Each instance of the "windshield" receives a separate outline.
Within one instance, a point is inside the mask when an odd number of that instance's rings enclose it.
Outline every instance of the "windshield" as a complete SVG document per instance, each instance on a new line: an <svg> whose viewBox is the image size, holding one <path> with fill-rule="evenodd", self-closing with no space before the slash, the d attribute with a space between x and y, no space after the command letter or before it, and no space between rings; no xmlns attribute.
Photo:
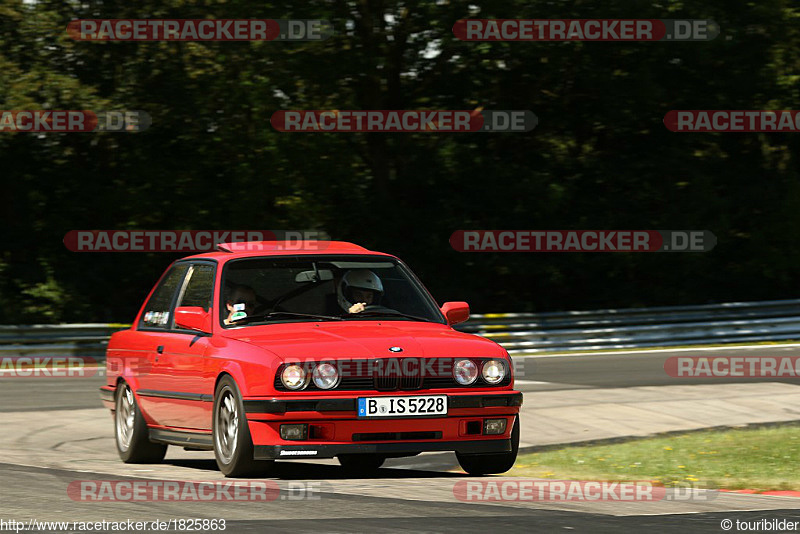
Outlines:
<svg viewBox="0 0 800 534"><path fill-rule="evenodd" d="M410 271L395 259L382 256L328 256L266 257L233 260L226 264L223 273L220 312L220 320L225 328L278 322L372 320L423 321L441 323L445 322L437 306Z"/></svg>

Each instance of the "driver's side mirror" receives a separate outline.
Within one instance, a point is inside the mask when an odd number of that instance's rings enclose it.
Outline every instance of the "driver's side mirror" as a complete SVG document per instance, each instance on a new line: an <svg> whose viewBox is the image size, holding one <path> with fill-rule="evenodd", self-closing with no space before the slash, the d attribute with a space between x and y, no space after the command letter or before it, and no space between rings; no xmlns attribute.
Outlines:
<svg viewBox="0 0 800 534"><path fill-rule="evenodd" d="M211 321L211 314L201 307L193 306L186 306L175 308L175 323L178 327L196 331L208 334L212 334Z"/></svg>
<svg viewBox="0 0 800 534"><path fill-rule="evenodd" d="M465 322L469 319L470 312L468 303L464 302L445 302L441 308L442 312L445 316L449 325L453 325Z"/></svg>

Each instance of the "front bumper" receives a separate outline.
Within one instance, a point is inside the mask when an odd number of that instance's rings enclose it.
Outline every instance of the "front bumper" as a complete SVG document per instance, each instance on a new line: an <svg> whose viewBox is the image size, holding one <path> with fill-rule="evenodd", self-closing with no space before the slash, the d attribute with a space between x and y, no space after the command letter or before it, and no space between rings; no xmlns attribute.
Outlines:
<svg viewBox="0 0 800 534"><path fill-rule="evenodd" d="M331 458L343 454L381 454L402 456L432 451L451 451L467 454L487 454L511 451L511 432L522 401L522 393L507 390L502 392L480 392L465 394L448 394L448 415L424 417L359 418L356 411L357 397L336 398L278 399L244 399L244 407L257 459ZM285 440L281 438L280 427L285 424L307 424L307 434L303 440ZM483 434L483 421L488 418L506 418L506 431L496 435Z"/></svg>
<svg viewBox="0 0 800 534"><path fill-rule="evenodd" d="M260 414L284 414L288 412L353 412L353 416L356 410L357 398L322 398L318 399L244 399L244 408L249 420L251 415ZM497 394L493 393L462 395L448 395L448 409L461 409L499 407L518 407L522 405L522 393L517 392L505 393ZM359 395L363 396L375 396L373 395Z"/></svg>

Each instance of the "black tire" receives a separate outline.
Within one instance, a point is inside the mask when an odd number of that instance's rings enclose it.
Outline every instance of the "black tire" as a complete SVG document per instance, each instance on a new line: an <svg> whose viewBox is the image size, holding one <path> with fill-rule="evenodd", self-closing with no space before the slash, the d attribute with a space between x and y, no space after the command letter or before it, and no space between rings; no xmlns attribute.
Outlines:
<svg viewBox="0 0 800 534"><path fill-rule="evenodd" d="M160 463L165 456L169 445L151 442L149 438L149 429L139 408L132 390L126 382L121 381L116 389L114 420L115 424L115 442L118 453L123 462L131 464L152 463Z"/></svg>
<svg viewBox="0 0 800 534"><path fill-rule="evenodd" d="M460 465L464 471L471 475L478 476L504 473L512 468L516 460L519 448L520 430L520 426L519 417L516 417L511 435L511 444L512 448L511 452L487 454L464 454L456 453L457 458Z"/></svg>
<svg viewBox="0 0 800 534"><path fill-rule="evenodd" d="M367 475L372 474L380 468L386 460L386 456L378 454L342 454L337 457L339 462L345 471L350 475Z"/></svg>
<svg viewBox="0 0 800 534"><path fill-rule="evenodd" d="M233 478L258 476L267 474L274 464L273 460L260 461L254 460L254 449L246 418L241 394L234 380L229 376L225 376L220 380L215 393L212 417L212 436L216 461L221 472L227 477ZM230 411L235 408L235 415Z"/></svg>

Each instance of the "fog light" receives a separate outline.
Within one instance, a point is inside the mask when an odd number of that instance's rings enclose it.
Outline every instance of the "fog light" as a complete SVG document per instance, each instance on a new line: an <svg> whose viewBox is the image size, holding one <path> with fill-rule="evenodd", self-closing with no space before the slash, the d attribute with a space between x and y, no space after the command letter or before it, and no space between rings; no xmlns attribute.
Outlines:
<svg viewBox="0 0 800 534"><path fill-rule="evenodd" d="M485 419L484 422L483 433L487 435L494 435L503 434L506 429L507 423L506 419Z"/></svg>
<svg viewBox="0 0 800 534"><path fill-rule="evenodd" d="M282 440L303 440L307 439L308 431L308 425L304 424L285 424L280 426L280 435Z"/></svg>

